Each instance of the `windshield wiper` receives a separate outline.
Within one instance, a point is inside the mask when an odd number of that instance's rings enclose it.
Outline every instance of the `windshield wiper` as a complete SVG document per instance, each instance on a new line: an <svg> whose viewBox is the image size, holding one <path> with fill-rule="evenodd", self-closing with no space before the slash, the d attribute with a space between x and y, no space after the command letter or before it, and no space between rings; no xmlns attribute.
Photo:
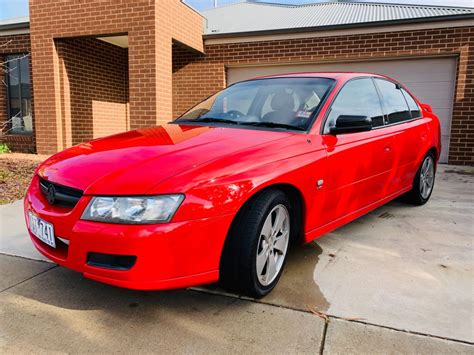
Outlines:
<svg viewBox="0 0 474 355"><path fill-rule="evenodd" d="M273 122L269 122L254 121L250 122L240 122L241 125L248 125L260 127L279 128L283 128L293 130L300 130L304 131L306 129L305 128L297 126L281 123Z"/></svg>
<svg viewBox="0 0 474 355"><path fill-rule="evenodd" d="M201 117L203 118L189 119L179 119L175 122L180 123L180 122L185 123L196 123L201 122L209 123L207 122L214 123L223 123L239 125L243 125L260 127L277 128L282 128L292 130L298 130L303 131L306 129L301 127L282 123L272 122L266 122L256 121L244 122L236 121L228 119L222 119L210 117Z"/></svg>
<svg viewBox="0 0 474 355"><path fill-rule="evenodd" d="M180 119L176 121L179 122L184 122L188 123L197 122L202 122L206 123L210 122L210 123L214 122L219 123L238 124L240 124L240 122L228 119L221 119L209 117L202 117L204 118L188 119Z"/></svg>

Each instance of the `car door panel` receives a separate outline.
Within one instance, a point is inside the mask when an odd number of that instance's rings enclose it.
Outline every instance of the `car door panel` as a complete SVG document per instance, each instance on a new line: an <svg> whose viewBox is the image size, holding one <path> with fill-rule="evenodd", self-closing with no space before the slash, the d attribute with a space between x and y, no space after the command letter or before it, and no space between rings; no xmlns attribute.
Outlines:
<svg viewBox="0 0 474 355"><path fill-rule="evenodd" d="M424 147L427 145L427 127L426 122L422 119L418 119L416 120L407 122L390 127L394 134L394 150L395 167L393 176L396 180L396 190L401 190L412 184L417 170L421 152L425 151Z"/></svg>
<svg viewBox="0 0 474 355"><path fill-rule="evenodd" d="M391 191L388 177L393 167L393 141L394 137L393 133L381 134L378 130L374 131L355 133L337 136L325 136L325 142L327 149L329 166L328 173L327 192L331 197L331 202L326 207L326 212L332 221L381 199Z"/></svg>
<svg viewBox="0 0 474 355"><path fill-rule="evenodd" d="M370 117L377 127L383 127L383 112L378 93L371 77L365 77L349 81L340 90L330 108L323 131L324 142L328 153L328 181L326 186L330 201L326 206L326 212L331 222L335 220L373 203L390 193L390 182L387 178L394 164L393 148L394 132L375 129L369 131L334 135L330 133L340 115L360 115Z"/></svg>
<svg viewBox="0 0 474 355"><path fill-rule="evenodd" d="M380 94L387 124L383 129L394 133L394 168L391 175L393 186L393 192L400 191L411 185L418 167L417 166L419 159L419 152L423 150L423 147L426 143L428 135L426 122L422 119L420 119L421 111L409 93L398 84L383 78L375 78L375 82Z"/></svg>

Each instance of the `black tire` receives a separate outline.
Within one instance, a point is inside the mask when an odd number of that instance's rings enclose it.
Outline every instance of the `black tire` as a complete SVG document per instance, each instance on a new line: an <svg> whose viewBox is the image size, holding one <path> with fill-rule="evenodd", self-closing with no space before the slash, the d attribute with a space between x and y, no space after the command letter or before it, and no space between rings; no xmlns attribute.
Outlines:
<svg viewBox="0 0 474 355"><path fill-rule="evenodd" d="M276 206L281 205L285 206L290 215L291 211L289 200L284 193L275 189L267 189L257 195L245 204L241 210L237 215L229 231L222 255L220 265L220 282L223 287L229 291L239 293L256 298L260 298L268 294L276 285L282 273L288 252L288 248L284 257L283 263L276 278L269 284L265 286L260 283L257 274L256 258L258 250L258 246L263 225L268 215ZM290 216L290 234L292 230L291 225L291 214Z"/></svg>
<svg viewBox="0 0 474 355"><path fill-rule="evenodd" d="M407 193L403 196L403 200L408 203L415 205L424 205L430 198L434 188L436 168L436 160L435 156L432 152L428 152L425 156L422 161L415 176L412 189ZM421 176L421 172L423 165L427 159L431 159L431 163L433 164L433 184L430 191L428 195L424 197L422 194L422 191L420 182Z"/></svg>

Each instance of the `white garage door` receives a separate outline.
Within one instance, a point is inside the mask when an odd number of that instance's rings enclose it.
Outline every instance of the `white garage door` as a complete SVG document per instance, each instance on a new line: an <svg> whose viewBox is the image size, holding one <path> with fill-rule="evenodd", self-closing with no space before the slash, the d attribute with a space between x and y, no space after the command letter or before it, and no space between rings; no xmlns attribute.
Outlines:
<svg viewBox="0 0 474 355"><path fill-rule="evenodd" d="M311 71L361 71L388 75L406 85L415 95L418 99L431 105L441 121L442 137L442 145L441 162L447 162L452 109L454 94L456 63L456 58L431 58L429 59L411 59L340 63L315 64L285 65L245 67L232 67L227 69L227 84L229 85L235 82L259 76L292 72Z"/></svg>

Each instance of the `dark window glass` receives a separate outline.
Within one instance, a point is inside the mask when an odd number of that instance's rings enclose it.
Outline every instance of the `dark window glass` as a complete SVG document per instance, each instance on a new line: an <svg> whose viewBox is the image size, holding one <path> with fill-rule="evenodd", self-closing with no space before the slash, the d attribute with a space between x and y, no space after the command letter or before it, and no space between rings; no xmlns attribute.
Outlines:
<svg viewBox="0 0 474 355"><path fill-rule="evenodd" d="M26 55L12 55L6 57L6 76L7 92L8 126L8 132L13 133L32 133L32 128L31 94L31 89L29 63L29 57Z"/></svg>
<svg viewBox="0 0 474 355"><path fill-rule="evenodd" d="M324 133L329 133L330 129L335 126L336 119L341 115L358 115L370 117L372 120L374 127L382 126L384 124L383 119L383 114L379 97L373 82L371 78L351 80L344 86L338 94L331 107L329 116L326 122Z"/></svg>
<svg viewBox="0 0 474 355"><path fill-rule="evenodd" d="M321 105L322 101L332 86L333 80L325 78L306 78L300 77L290 78L274 78L251 80L237 83L210 97L194 107L180 117L177 121L214 122L221 122L225 124L251 125L259 126L271 124L286 125L300 129L307 129L311 123L311 118Z"/></svg>
<svg viewBox="0 0 474 355"><path fill-rule="evenodd" d="M383 105L386 111L388 124L392 124L412 119L407 103L400 88L394 83L386 80L380 79L375 79L378 87L380 89L382 98Z"/></svg>
<svg viewBox="0 0 474 355"><path fill-rule="evenodd" d="M419 107L416 102L413 98L407 91L402 88L401 90L408 104L409 108L411 112L412 118L417 118L421 117L421 112Z"/></svg>

